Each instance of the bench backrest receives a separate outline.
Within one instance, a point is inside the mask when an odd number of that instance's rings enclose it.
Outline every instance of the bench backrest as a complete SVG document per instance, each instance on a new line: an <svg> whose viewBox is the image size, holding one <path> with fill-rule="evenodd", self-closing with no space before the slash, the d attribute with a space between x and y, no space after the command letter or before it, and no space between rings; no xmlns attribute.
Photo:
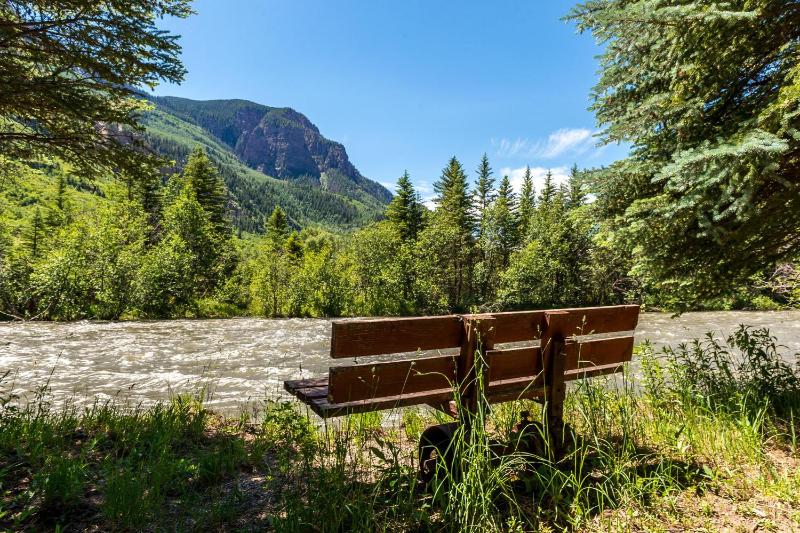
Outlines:
<svg viewBox="0 0 800 533"><path fill-rule="evenodd" d="M631 359L633 348L633 331L638 323L639 305L618 306L468 315L335 321L332 326L331 357L336 359L374 356L428 350L460 349L460 353L422 357L405 356L398 360L331 367L327 401L332 404L348 404L356 411L359 401L370 409L415 404L435 404L452 399L453 384L468 382L475 372L474 355L476 349L483 353L486 364L483 368L486 378L486 396L489 401L503 401L542 394L554 353L563 358L563 381L618 371L623 363ZM494 349L495 344L540 340L540 345ZM619 335L597 337L611 332Z"/></svg>

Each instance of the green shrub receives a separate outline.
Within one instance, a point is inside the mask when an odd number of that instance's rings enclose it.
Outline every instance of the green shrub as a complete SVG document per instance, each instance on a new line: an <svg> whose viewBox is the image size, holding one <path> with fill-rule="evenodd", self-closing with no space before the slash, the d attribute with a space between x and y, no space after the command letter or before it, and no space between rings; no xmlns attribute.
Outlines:
<svg viewBox="0 0 800 533"><path fill-rule="evenodd" d="M753 411L767 407L781 417L800 412L800 367L791 364L789 355L765 327L757 329L742 325L723 343L709 332L703 340L696 339L690 343L683 343L674 348L668 347L663 350L671 364L677 390L712 409L728 409L736 410L741 403L747 404Z"/></svg>

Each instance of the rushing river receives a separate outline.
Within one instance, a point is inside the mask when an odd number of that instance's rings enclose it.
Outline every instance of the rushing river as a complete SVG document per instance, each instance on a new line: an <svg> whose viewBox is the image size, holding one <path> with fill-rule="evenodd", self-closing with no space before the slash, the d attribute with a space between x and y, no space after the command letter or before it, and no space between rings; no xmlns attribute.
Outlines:
<svg viewBox="0 0 800 533"><path fill-rule="evenodd" d="M195 392L205 385L212 394L208 402L215 409L232 412L252 402L282 395L282 380L319 375L326 371L331 362L329 358L330 321L322 319L245 319L150 321L142 322L0 323L0 375L9 372L0 385L0 393L12 389L24 397L47 383L56 399L73 398L79 402L111 398L134 404L154 402L177 392ZM674 344L700 336L709 331L725 336L740 324L768 327L790 355L800 352L800 311L777 312L708 312L688 313L674 319L669 314L647 313L641 315L636 333L637 341L649 339L656 345Z"/></svg>

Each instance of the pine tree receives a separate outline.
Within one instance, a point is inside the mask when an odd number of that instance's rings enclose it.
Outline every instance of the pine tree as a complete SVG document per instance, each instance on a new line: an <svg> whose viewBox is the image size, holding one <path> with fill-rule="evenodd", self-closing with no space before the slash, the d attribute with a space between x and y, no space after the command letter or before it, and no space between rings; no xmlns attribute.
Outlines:
<svg viewBox="0 0 800 533"><path fill-rule="evenodd" d="M477 170L478 178L475 184L473 213L478 225L478 245L477 250L479 261L475 271L475 281L479 299L485 301L488 297L491 288L492 262L492 239L487 238L487 233L492 232L491 207L497 195L494 189L494 180L487 154L483 154Z"/></svg>
<svg viewBox="0 0 800 533"><path fill-rule="evenodd" d="M591 31L605 48L600 58L600 79L592 91L593 105L605 143L623 142L633 147L629 156L589 175L590 190L597 198L593 207L607 224L617 243L633 258L635 270L689 304L724 295L756 273L780 261L791 261L800 254L800 137L796 136L800 106L800 27L796 3L771 0L734 0L726 2L688 2L681 0L606 0L586 2L575 7L570 16L580 31Z"/></svg>
<svg viewBox="0 0 800 533"><path fill-rule="evenodd" d="M449 310L463 310L471 303L473 295L474 229L474 221L472 217L470 196L467 186L467 179L462 166L454 156L443 171L441 177L434 185L438 207L433 214L428 225L421 234L418 243L417 254L418 268L426 274L430 284L424 288L418 289L420 294L427 291L434 293L428 296L433 300L445 300L445 307ZM431 310L439 310L441 304L437 303Z"/></svg>
<svg viewBox="0 0 800 533"><path fill-rule="evenodd" d="M54 196L53 205L47 209L46 224L51 227L59 227L67 224L71 221L70 204L68 196L68 190L66 178L64 174L60 173L57 180L55 198Z"/></svg>
<svg viewBox="0 0 800 533"><path fill-rule="evenodd" d="M516 198L508 176L504 176L498 192L498 197L495 203L494 211L495 223L497 225L498 241L501 257L501 263L503 268L508 266L509 258L514 249L518 246L519 240L519 230L518 211Z"/></svg>
<svg viewBox="0 0 800 533"><path fill-rule="evenodd" d="M286 241L289 235L289 228L285 212L281 208L280 206L276 206L269 218L265 222L265 231L269 240L277 247L282 247Z"/></svg>
<svg viewBox="0 0 800 533"><path fill-rule="evenodd" d="M434 185L434 190L437 194L436 201L438 205L437 212L442 212L457 229L471 242L475 227L475 222L472 214L470 197L467 184L467 178L462 165L454 155L443 170L441 177Z"/></svg>
<svg viewBox="0 0 800 533"><path fill-rule="evenodd" d="M548 207L555 198L557 190L553 182L552 173L549 169L546 174L543 186L539 196L539 203L540 207Z"/></svg>
<svg viewBox="0 0 800 533"><path fill-rule="evenodd" d="M67 199L66 196L67 192L67 187L66 178L63 173L60 173L58 177L57 186L56 198L55 203L57 209L63 212L66 208Z"/></svg>
<svg viewBox="0 0 800 533"><path fill-rule="evenodd" d="M161 177L154 173L144 176L136 182L134 195L148 215L148 221L153 228L157 223L160 215L162 203L162 190Z"/></svg>
<svg viewBox="0 0 800 533"><path fill-rule="evenodd" d="M504 175L499 188L497 198L505 203L510 212L516 214L517 210L517 199L512 186L508 175Z"/></svg>
<svg viewBox="0 0 800 533"><path fill-rule="evenodd" d="M41 251L42 245L42 241L44 237L44 220L42 216L40 208L36 206L30 225L26 241L29 252L33 258L37 258Z"/></svg>
<svg viewBox="0 0 800 533"><path fill-rule="evenodd" d="M527 166L523 179L519 204L519 228L520 236L523 240L527 238L532 216L535 208L535 193L530 166Z"/></svg>
<svg viewBox="0 0 800 533"><path fill-rule="evenodd" d="M186 186L164 211L164 233L160 245L169 245L176 249L180 249L189 254L191 265L192 284L198 296L204 296L217 287L222 280L229 276L235 264L235 260L230 233L219 233L212 223L208 214L196 196L194 188Z"/></svg>
<svg viewBox="0 0 800 533"><path fill-rule="evenodd" d="M227 201L227 192L217 169L208 157L203 149L198 146L193 151L189 157L183 171L184 183L194 191L197 200L206 212L213 227L219 233L231 233L231 223L226 219Z"/></svg>
<svg viewBox="0 0 800 533"><path fill-rule="evenodd" d="M494 189L494 179L492 176L492 171L486 152L482 157L477 170L478 178L476 182L474 195L475 199L475 211L476 217L479 221L485 212L494 200L496 196Z"/></svg>
<svg viewBox="0 0 800 533"><path fill-rule="evenodd" d="M582 177L578 169L577 165L573 165L570 172L569 179L566 185L565 198L565 203L568 208L575 208L583 205L586 199L586 194L583 189L583 182Z"/></svg>
<svg viewBox="0 0 800 533"><path fill-rule="evenodd" d="M397 228L404 241L415 240L422 226L423 208L419 196L414 188L407 170L399 179L395 196L387 207L386 216Z"/></svg>
<svg viewBox="0 0 800 533"><path fill-rule="evenodd" d="M299 235L296 231L292 231L289 235L285 243L284 248L289 256L294 259L298 259L302 258L304 251L304 247Z"/></svg>

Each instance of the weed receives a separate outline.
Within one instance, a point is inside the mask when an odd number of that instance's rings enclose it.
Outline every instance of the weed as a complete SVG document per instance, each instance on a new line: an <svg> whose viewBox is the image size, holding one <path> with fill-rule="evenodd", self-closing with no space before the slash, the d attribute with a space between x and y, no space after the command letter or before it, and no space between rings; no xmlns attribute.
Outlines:
<svg viewBox="0 0 800 533"><path fill-rule="evenodd" d="M48 456L43 467L33 475L32 484L33 491L42 497L42 509L49 513L62 513L78 505L82 501L87 466L81 457L75 458L58 455Z"/></svg>

